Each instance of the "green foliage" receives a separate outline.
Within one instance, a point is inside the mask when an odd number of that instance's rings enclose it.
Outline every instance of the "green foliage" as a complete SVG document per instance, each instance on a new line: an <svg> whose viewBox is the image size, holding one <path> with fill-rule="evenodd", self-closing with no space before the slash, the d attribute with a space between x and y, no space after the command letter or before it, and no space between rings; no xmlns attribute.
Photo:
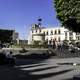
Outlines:
<svg viewBox="0 0 80 80"><path fill-rule="evenodd" d="M75 40L71 40L71 44L74 45L76 45Z"/></svg>
<svg viewBox="0 0 80 80"><path fill-rule="evenodd" d="M44 41L42 45L43 45L44 48L48 48L48 41L46 41L48 40Z"/></svg>
<svg viewBox="0 0 80 80"><path fill-rule="evenodd" d="M76 43L77 47L79 47L80 49L80 42L78 42Z"/></svg>
<svg viewBox="0 0 80 80"><path fill-rule="evenodd" d="M63 46L64 45L68 46L69 41L68 40L64 40L63 42Z"/></svg>
<svg viewBox="0 0 80 80"><path fill-rule="evenodd" d="M43 43L39 41L34 41L33 46L34 47L42 48L40 47L47 48L48 46L47 41L44 41Z"/></svg>
<svg viewBox="0 0 80 80"><path fill-rule="evenodd" d="M11 42L12 40L12 38L13 30L6 30L0 29L0 40L2 43L5 42Z"/></svg>
<svg viewBox="0 0 80 80"><path fill-rule="evenodd" d="M21 48L23 49L18 52L23 53L28 52L28 50L27 50L23 47Z"/></svg>
<svg viewBox="0 0 80 80"><path fill-rule="evenodd" d="M40 43L40 41L34 41L33 43L34 47L38 47Z"/></svg>
<svg viewBox="0 0 80 80"><path fill-rule="evenodd" d="M40 43L42 42L38 41L34 41L32 46L32 43L31 45L25 44L13 44L13 46L11 47L16 48L23 48L21 47L28 48L48 48L48 46L47 41L44 41L41 45Z"/></svg>
<svg viewBox="0 0 80 80"><path fill-rule="evenodd" d="M55 8L57 13L57 17L60 21L63 27L64 26L66 28L67 28L75 32L80 32L80 0L54 0Z"/></svg>

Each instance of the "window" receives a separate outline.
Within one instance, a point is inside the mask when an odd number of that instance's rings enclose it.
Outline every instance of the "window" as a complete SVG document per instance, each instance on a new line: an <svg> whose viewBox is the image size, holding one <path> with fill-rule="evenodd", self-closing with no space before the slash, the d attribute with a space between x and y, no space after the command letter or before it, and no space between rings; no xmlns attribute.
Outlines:
<svg viewBox="0 0 80 80"><path fill-rule="evenodd" d="M51 42L53 41L49 40L49 44L51 44Z"/></svg>
<svg viewBox="0 0 80 80"><path fill-rule="evenodd" d="M36 32L37 34L37 29Z"/></svg>
<svg viewBox="0 0 80 80"><path fill-rule="evenodd" d="M33 35L32 37L32 42L33 40Z"/></svg>
<svg viewBox="0 0 80 80"><path fill-rule="evenodd" d="M47 36L48 34L48 30L46 34Z"/></svg>
<svg viewBox="0 0 80 80"><path fill-rule="evenodd" d="M45 40L48 41L48 39Z"/></svg>
<svg viewBox="0 0 80 80"><path fill-rule="evenodd" d="M67 36L67 32L65 32L65 36Z"/></svg>
<svg viewBox="0 0 80 80"><path fill-rule="evenodd" d="M72 39L73 41L73 37L69 37L70 42Z"/></svg>
<svg viewBox="0 0 80 80"><path fill-rule="evenodd" d="M61 34L61 32L62 31L58 30L58 34Z"/></svg>
<svg viewBox="0 0 80 80"><path fill-rule="evenodd" d="M51 29L51 35L53 35L53 31Z"/></svg>
<svg viewBox="0 0 80 80"><path fill-rule="evenodd" d="M58 39L54 38L54 42L55 41Z"/></svg>
<svg viewBox="0 0 80 80"><path fill-rule="evenodd" d="M33 33L34 33L33 29L32 32Z"/></svg>
<svg viewBox="0 0 80 80"><path fill-rule="evenodd" d="M52 42L52 38L51 36L51 40Z"/></svg>
<svg viewBox="0 0 80 80"><path fill-rule="evenodd" d="M55 29L55 34L57 34L57 31Z"/></svg>
<svg viewBox="0 0 80 80"><path fill-rule="evenodd" d="M67 40L67 37L65 37L65 40Z"/></svg>
<svg viewBox="0 0 80 80"><path fill-rule="evenodd" d="M53 45L55 45L55 40L53 38Z"/></svg>
<svg viewBox="0 0 80 80"><path fill-rule="evenodd" d="M45 32L42 33L45 35Z"/></svg>
<svg viewBox="0 0 80 80"><path fill-rule="evenodd" d="M33 39L32 40L33 42Z"/></svg>
<svg viewBox="0 0 80 80"><path fill-rule="evenodd" d="M39 32L41 32L41 29L39 29Z"/></svg>
<svg viewBox="0 0 80 80"><path fill-rule="evenodd" d="M77 35L76 40L80 40L80 36L78 36Z"/></svg>
<svg viewBox="0 0 80 80"><path fill-rule="evenodd" d="M48 39L47 39L45 41L48 45Z"/></svg>
<svg viewBox="0 0 80 80"><path fill-rule="evenodd" d="M59 36L58 40L60 43L61 40Z"/></svg>
<svg viewBox="0 0 80 80"><path fill-rule="evenodd" d="M71 32L69 32L69 36L73 36L73 33Z"/></svg>

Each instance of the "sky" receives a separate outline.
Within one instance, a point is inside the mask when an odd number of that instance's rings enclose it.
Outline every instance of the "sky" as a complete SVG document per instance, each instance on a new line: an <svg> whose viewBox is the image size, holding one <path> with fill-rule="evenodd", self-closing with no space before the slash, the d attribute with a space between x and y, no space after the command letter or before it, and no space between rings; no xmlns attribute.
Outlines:
<svg viewBox="0 0 80 80"><path fill-rule="evenodd" d="M19 38L22 39L28 39L29 34L31 27L31 25L37 23L38 21L37 22L38 17L41 17L42 19L42 26L45 27L51 27L60 26L58 19L56 17L56 12L54 7L53 0L0 0L0 28L7 29L15 29L17 33L18 31L19 35Z"/></svg>

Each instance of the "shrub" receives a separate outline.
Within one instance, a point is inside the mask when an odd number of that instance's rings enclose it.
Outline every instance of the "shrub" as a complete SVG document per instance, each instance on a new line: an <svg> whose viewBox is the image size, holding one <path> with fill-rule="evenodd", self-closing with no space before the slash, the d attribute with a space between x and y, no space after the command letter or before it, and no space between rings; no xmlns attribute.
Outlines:
<svg viewBox="0 0 80 80"><path fill-rule="evenodd" d="M20 53L24 53L29 51L27 50L23 47L21 51L20 49Z"/></svg>

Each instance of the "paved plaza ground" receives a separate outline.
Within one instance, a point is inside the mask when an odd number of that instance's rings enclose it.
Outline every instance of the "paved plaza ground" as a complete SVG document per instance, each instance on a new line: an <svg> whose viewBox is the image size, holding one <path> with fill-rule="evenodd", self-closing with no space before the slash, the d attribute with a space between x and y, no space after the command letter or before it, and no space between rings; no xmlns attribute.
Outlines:
<svg viewBox="0 0 80 80"><path fill-rule="evenodd" d="M78 57L73 57L75 58L69 57L71 58L64 58L66 57L62 58L63 57L59 58L53 56L47 59L16 59L16 65L13 67L6 65L0 65L0 80L73 80L73 76L79 74L80 74L80 58ZM64 54L60 52L60 55ZM58 51L57 55L59 53ZM76 63L77 65L74 64Z"/></svg>
<svg viewBox="0 0 80 80"><path fill-rule="evenodd" d="M28 60L30 59L25 59L19 60L19 59L15 62L17 62L17 65L13 67L8 66L6 65L7 66L4 65L0 66L0 80L72 80L74 74L75 75L80 74L80 58L71 58L57 59L49 58L51 59L40 60L32 59ZM71 63L67 65L65 64L63 65L59 63ZM72 63L76 63L79 65L72 65Z"/></svg>

